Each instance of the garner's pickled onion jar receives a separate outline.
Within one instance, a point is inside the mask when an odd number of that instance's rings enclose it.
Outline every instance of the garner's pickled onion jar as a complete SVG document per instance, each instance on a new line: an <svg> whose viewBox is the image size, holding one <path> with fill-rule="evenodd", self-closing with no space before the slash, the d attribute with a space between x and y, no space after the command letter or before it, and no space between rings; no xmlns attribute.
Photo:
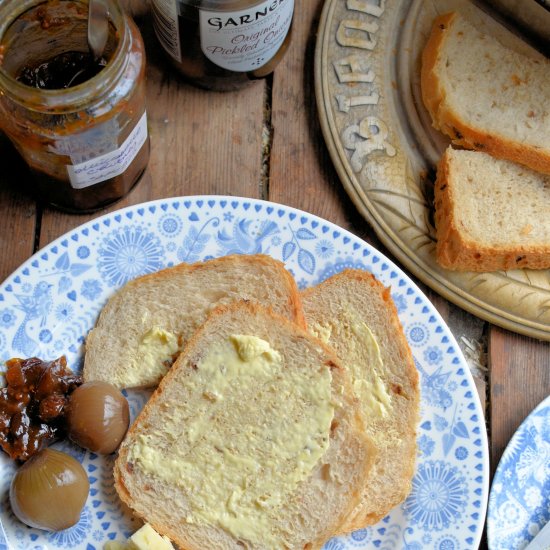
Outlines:
<svg viewBox="0 0 550 550"><path fill-rule="evenodd" d="M270 74L282 58L290 43L294 0L150 0L153 11L155 31L158 39L181 74L193 83L206 89L225 90L238 89L252 80L262 78Z"/></svg>
<svg viewBox="0 0 550 550"><path fill-rule="evenodd" d="M145 106L145 54L142 38L135 24L123 12L115 0L104 0L109 10L110 33L103 59L97 60L90 54L87 42L87 0L2 0L0 4L0 129L5 132L29 166L33 176L33 186L39 199L64 210L82 212L99 209L123 197L139 179L148 162L149 146Z"/></svg>

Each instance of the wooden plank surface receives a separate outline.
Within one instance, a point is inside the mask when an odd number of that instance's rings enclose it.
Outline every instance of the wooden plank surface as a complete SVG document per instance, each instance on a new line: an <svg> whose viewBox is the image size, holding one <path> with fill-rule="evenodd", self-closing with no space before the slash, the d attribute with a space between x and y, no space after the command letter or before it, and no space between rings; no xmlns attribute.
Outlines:
<svg viewBox="0 0 550 550"><path fill-rule="evenodd" d="M491 410L490 414L491 464L493 474L504 450L510 439L523 420L542 400L550 394L550 343L535 340L492 326L490 333L489 347L490 373L490 396Z"/></svg>
<svg viewBox="0 0 550 550"><path fill-rule="evenodd" d="M0 233L0 281L2 281L33 253L34 245L34 237L36 225L36 206L34 202L22 188L21 183L27 168L5 136L0 131L0 157L3 161L0 173L0 218L3 227Z"/></svg>
<svg viewBox="0 0 550 550"><path fill-rule="evenodd" d="M313 62L318 23L324 0L312 0L301 4L295 12L292 31L292 43L273 78L271 123L273 127L273 140L270 163L269 200L291 205L327 219L347 229L363 227L362 237L373 237L369 226L362 220L341 186L322 138L315 100Z"/></svg>

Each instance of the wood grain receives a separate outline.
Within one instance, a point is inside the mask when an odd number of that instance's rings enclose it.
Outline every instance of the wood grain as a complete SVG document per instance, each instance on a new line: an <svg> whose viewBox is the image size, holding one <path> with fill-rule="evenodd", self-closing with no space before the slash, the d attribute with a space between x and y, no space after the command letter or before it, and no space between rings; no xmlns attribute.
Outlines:
<svg viewBox="0 0 550 550"><path fill-rule="evenodd" d="M492 469L493 473L504 450L517 428L530 412L546 397L550 394L550 343L535 340L506 331L492 326L489 339L490 385L490 428Z"/></svg>
<svg viewBox="0 0 550 550"><path fill-rule="evenodd" d="M0 233L0 248L1 252L0 269L0 281L2 281L33 253L36 222L36 205L28 193L23 190L22 186L29 178L27 168L5 136L0 131L0 157L3 161L0 173L0 219L3 227Z"/></svg>
<svg viewBox="0 0 550 550"><path fill-rule="evenodd" d="M315 0L303 3L295 11L292 32L292 43L273 79L272 98L272 110L273 142L271 153L269 189L269 200L291 205L322 217L348 229L356 224L370 231L366 223L361 219L341 186L324 143L318 118L315 98L313 62L318 23L323 4L323 0Z"/></svg>

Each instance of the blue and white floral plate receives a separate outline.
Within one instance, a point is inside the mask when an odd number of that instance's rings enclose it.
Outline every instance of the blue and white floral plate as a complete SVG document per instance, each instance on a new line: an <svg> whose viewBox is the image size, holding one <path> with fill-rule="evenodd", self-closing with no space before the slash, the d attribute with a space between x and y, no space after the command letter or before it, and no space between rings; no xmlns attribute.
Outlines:
<svg viewBox="0 0 550 550"><path fill-rule="evenodd" d="M268 202L230 197L206 196L167 199L126 208L96 219L73 230L35 254L0 286L0 361L16 356L38 356L49 360L65 353L72 369L81 368L82 345L99 312L111 294L134 277L182 262L194 262L233 253L264 253L284 261L301 288L318 283L345 268L361 268L372 272L391 290L420 374L422 395L421 418L418 434L418 463L411 496L376 525L327 542L325 550L363 549L458 550L477 547L482 534L488 493L488 451L485 424L473 380L456 341L433 306L408 277L382 254L350 233L322 219L292 208ZM90 475L91 491L78 525L54 534L24 527L11 513L7 492L15 467L4 455L0 457L0 514L7 543L13 550L71 548L87 550L101 549L108 540L123 540L137 528L118 500L112 484L112 457L101 457L60 442L60 447L76 456ZM128 396L134 416L142 405L146 396L132 393Z"/></svg>
<svg viewBox="0 0 550 550"><path fill-rule="evenodd" d="M490 550L508 550L512 548L519 550L524 549L545 524L550 521L550 395L538 405L523 422L510 441L501 459L494 477L490 495L487 525L488 542Z"/></svg>

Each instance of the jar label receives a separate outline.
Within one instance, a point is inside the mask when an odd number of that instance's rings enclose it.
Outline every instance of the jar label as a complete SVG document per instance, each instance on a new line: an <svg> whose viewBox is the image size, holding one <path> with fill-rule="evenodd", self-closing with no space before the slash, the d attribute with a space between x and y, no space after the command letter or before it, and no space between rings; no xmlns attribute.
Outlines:
<svg viewBox="0 0 550 550"><path fill-rule="evenodd" d="M178 25L178 13L177 0L153 0L150 2L153 16L153 22L156 35L164 48L173 58L180 62L182 61L180 46L180 37Z"/></svg>
<svg viewBox="0 0 550 550"><path fill-rule="evenodd" d="M252 71L261 67L270 61L278 51L288 33L292 20L294 5L294 0L268 0L244 10L227 12L221 11L200 10L200 26L201 48L206 57L215 64L225 69L237 72L245 72Z"/></svg>
<svg viewBox="0 0 550 550"><path fill-rule="evenodd" d="M129 135L120 147L110 152L80 163L66 166L72 187L76 189L81 189L121 175L130 165L146 141L148 136L146 111Z"/></svg>

